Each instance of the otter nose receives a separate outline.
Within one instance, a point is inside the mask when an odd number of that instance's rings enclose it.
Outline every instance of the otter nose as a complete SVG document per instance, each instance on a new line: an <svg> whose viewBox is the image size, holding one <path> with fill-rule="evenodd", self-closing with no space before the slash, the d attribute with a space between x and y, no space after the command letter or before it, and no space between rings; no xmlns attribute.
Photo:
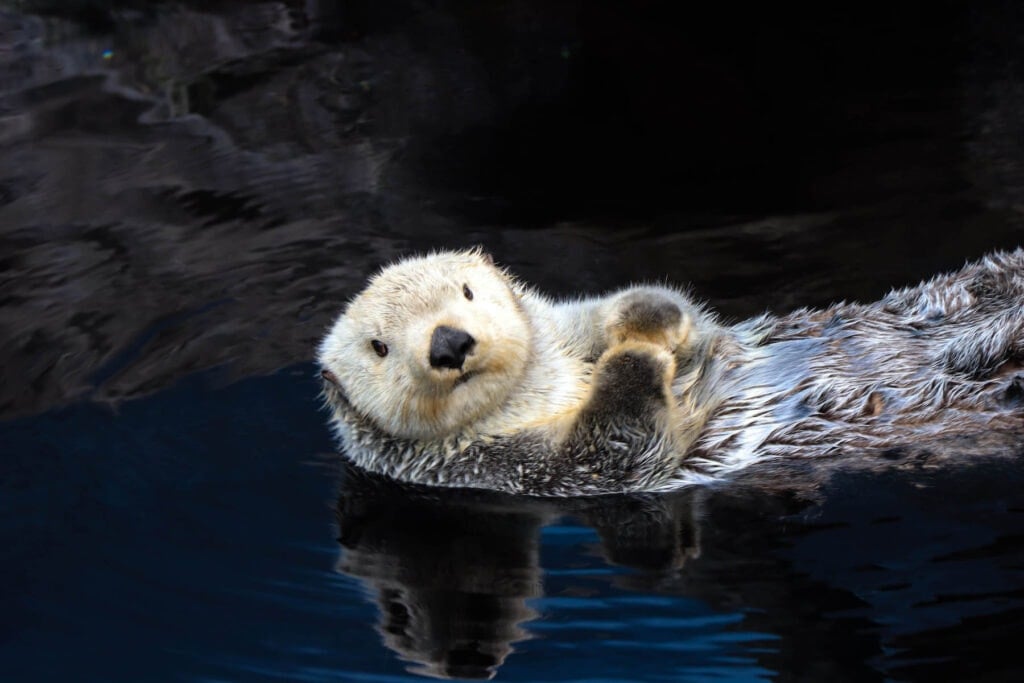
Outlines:
<svg viewBox="0 0 1024 683"><path fill-rule="evenodd" d="M467 355L472 349L476 342L470 334L462 330L442 325L435 328L432 334L429 353L430 366L434 368L441 368L460 369Z"/></svg>

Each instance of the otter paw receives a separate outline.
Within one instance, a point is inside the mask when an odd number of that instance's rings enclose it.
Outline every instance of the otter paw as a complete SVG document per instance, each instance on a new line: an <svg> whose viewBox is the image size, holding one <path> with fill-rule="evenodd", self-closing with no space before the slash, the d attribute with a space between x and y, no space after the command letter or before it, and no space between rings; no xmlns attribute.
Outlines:
<svg viewBox="0 0 1024 683"><path fill-rule="evenodd" d="M671 298L659 292L637 291L625 295L617 302L605 327L610 346L614 346L630 340L644 342L660 346L674 352L685 345L690 335L692 321Z"/></svg>
<svg viewBox="0 0 1024 683"><path fill-rule="evenodd" d="M652 402L662 404L670 399L672 382L676 371L676 358L664 345L630 339L607 350L598 361L594 375L595 395L601 395L605 408L620 412L629 412L628 408L641 409Z"/></svg>

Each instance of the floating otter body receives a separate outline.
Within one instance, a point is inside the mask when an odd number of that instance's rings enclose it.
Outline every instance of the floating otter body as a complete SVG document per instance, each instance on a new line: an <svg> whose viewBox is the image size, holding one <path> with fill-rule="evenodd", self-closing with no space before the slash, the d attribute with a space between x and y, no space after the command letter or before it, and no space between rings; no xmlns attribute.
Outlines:
<svg viewBox="0 0 1024 683"><path fill-rule="evenodd" d="M943 435L1024 429L1024 250L998 254L869 305L839 304L822 311L800 310L783 317L765 316L727 327L678 289L636 286L602 297L555 303L514 279L479 251L449 252L405 260L382 270L346 308L321 345L319 355L333 421L346 455L360 467L408 482L559 496L663 490L722 475L770 457L819 456L869 449L886 449Z"/></svg>

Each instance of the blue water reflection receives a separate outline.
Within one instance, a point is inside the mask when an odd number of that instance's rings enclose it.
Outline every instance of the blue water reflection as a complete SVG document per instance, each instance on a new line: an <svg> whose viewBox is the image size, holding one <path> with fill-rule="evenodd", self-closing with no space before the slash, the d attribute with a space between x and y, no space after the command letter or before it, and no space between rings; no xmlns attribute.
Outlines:
<svg viewBox="0 0 1024 683"><path fill-rule="evenodd" d="M311 366L300 366L275 375L223 386L209 373L113 410L87 403L2 424L3 617L4 680L412 680L422 675L499 676L503 680L759 680L804 673L862 679L915 678L939 664L960 671L1018 672L1015 664L973 658L1024 624L1024 502L1016 463L1000 458L952 472L837 473L810 497L757 489L747 483L645 498L549 501L403 487L344 470L338 463L319 414Z"/></svg>
<svg viewBox="0 0 1024 683"><path fill-rule="evenodd" d="M334 570L339 555L330 510L337 478L322 456L332 449L317 409L310 367L250 381L214 389L215 377L202 376L155 396L111 410L86 404L2 425L8 453L3 461L2 538L6 550L2 581L5 593L3 661L11 681L67 678L78 680L255 680L283 678L294 680L395 680L404 667L384 649L372 626L378 615L360 583ZM543 536L542 546L552 574L544 579L551 595L589 587L610 595L606 582L594 579L614 573L582 550L594 535L576 526L559 526ZM530 679L550 665L550 652L591 642L593 625L579 620L565 597L539 598L523 609L539 615L525 628L544 639L523 648L535 655L520 659L520 676ZM581 601L583 613L623 609L590 599ZM620 621L616 630L629 630L628 622ZM610 660L596 670L612 671Z"/></svg>

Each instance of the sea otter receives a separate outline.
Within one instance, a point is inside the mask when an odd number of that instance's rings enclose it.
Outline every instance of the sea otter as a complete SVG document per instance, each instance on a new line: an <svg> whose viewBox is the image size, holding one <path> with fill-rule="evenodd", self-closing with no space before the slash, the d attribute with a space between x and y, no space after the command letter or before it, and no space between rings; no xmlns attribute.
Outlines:
<svg viewBox="0 0 1024 683"><path fill-rule="evenodd" d="M346 307L321 344L318 356L334 426L346 456L359 466L403 481L548 496L565 496L664 490L722 475L767 458L825 455L897 447L943 435L1024 430L1024 249L996 254L868 305L840 303L824 310L801 309L783 317L768 315L727 326L678 288L638 285L600 297L555 302L523 284L479 250L443 252L409 258L382 269Z"/></svg>

